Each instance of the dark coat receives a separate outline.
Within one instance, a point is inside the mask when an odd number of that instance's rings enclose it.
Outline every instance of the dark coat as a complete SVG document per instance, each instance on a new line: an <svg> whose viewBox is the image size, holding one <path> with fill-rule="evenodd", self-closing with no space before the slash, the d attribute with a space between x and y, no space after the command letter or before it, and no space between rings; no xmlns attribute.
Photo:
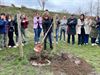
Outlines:
<svg viewBox="0 0 100 75"><path fill-rule="evenodd" d="M68 27L67 29L67 33L71 35L75 35L76 34L76 30L77 20L76 18L73 19L69 18L67 23Z"/></svg>
<svg viewBox="0 0 100 75"><path fill-rule="evenodd" d="M97 22L97 29L100 30L100 18Z"/></svg>
<svg viewBox="0 0 100 75"><path fill-rule="evenodd" d="M12 20L13 21L8 21L8 32L14 32L14 21Z"/></svg>
<svg viewBox="0 0 100 75"><path fill-rule="evenodd" d="M46 20L45 18L42 23L44 24L42 24L43 30L43 32L46 33L52 24L52 21L49 19ZM51 28L49 32L52 32L52 28Z"/></svg>
<svg viewBox="0 0 100 75"><path fill-rule="evenodd" d="M6 33L6 21L2 20L1 18L0 21L0 34L2 34Z"/></svg>

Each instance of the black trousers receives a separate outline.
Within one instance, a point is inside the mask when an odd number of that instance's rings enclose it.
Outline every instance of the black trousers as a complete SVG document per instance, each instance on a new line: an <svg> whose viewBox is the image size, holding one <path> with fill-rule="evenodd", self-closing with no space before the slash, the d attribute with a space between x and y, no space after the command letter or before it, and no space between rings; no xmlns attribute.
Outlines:
<svg viewBox="0 0 100 75"><path fill-rule="evenodd" d="M83 34L78 34L78 45L83 45L84 43L84 39L85 35Z"/></svg>
<svg viewBox="0 0 100 75"><path fill-rule="evenodd" d="M52 36L51 32L49 32L44 40L44 50L48 49L47 48L47 44L46 46L47 42L47 37L50 43L50 48L53 49L52 42ZM46 34L45 32L44 35Z"/></svg>
<svg viewBox="0 0 100 75"><path fill-rule="evenodd" d="M10 32L9 30L8 35L9 41L8 46L13 46L11 47L15 46L14 40L13 37L13 32Z"/></svg>
<svg viewBox="0 0 100 75"><path fill-rule="evenodd" d="M72 44L75 44L75 35L68 34L68 40L67 41L70 45L70 41L72 35Z"/></svg>

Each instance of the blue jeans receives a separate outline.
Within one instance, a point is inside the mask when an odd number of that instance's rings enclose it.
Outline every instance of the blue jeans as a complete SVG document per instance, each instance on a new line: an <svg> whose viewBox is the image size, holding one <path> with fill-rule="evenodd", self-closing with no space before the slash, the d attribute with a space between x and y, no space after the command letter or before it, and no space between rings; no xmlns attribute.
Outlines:
<svg viewBox="0 0 100 75"><path fill-rule="evenodd" d="M35 37L34 35L34 40L35 42L39 42L40 36L42 29L40 28L38 29L34 29Z"/></svg>
<svg viewBox="0 0 100 75"><path fill-rule="evenodd" d="M5 38L5 34L0 34L0 48L4 48Z"/></svg>
<svg viewBox="0 0 100 75"><path fill-rule="evenodd" d="M100 30L98 30L98 45L100 45Z"/></svg>
<svg viewBox="0 0 100 75"><path fill-rule="evenodd" d="M89 34L85 34L84 39L84 43L87 44L89 40Z"/></svg>
<svg viewBox="0 0 100 75"><path fill-rule="evenodd" d="M56 29L56 42L58 42L59 33L59 29Z"/></svg>
<svg viewBox="0 0 100 75"><path fill-rule="evenodd" d="M65 33L66 33L65 29L61 29L60 32L60 41L62 38L62 33L64 37L64 42L65 40Z"/></svg>

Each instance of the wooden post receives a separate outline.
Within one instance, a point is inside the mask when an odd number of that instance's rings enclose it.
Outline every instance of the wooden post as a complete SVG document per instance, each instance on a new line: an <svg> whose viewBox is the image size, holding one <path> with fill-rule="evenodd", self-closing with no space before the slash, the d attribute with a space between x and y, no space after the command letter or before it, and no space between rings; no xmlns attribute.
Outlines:
<svg viewBox="0 0 100 75"><path fill-rule="evenodd" d="M55 53L56 49L56 40L55 35L56 37L56 30L55 32L56 26L56 15L54 15L53 20L54 27L53 25L54 29L53 27L54 33L53 32L54 40L54 47L52 52L50 53Z"/></svg>
<svg viewBox="0 0 100 75"><path fill-rule="evenodd" d="M21 24L20 26L21 22L21 19L20 18L21 14L19 12L17 15L18 28L18 37L19 35L18 40L19 48L20 52L19 50L20 54L20 57L23 58L24 56L23 48L22 44L22 40L21 31Z"/></svg>

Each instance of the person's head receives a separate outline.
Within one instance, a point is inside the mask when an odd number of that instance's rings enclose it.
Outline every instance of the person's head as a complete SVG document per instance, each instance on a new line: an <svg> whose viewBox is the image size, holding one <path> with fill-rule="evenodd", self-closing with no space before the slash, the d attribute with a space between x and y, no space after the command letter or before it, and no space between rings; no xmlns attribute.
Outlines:
<svg viewBox="0 0 100 75"><path fill-rule="evenodd" d="M49 12L47 8L44 13L49 15Z"/></svg>
<svg viewBox="0 0 100 75"><path fill-rule="evenodd" d="M55 15L57 20L58 18L59 20L59 15L58 14Z"/></svg>
<svg viewBox="0 0 100 75"><path fill-rule="evenodd" d="M39 17L40 16L38 11L36 11L35 16Z"/></svg>
<svg viewBox="0 0 100 75"><path fill-rule="evenodd" d="M9 15L8 18L9 21L13 20L13 19L12 15Z"/></svg>
<svg viewBox="0 0 100 75"><path fill-rule="evenodd" d="M80 19L85 19L85 15L83 14L81 14L80 17Z"/></svg>
<svg viewBox="0 0 100 75"><path fill-rule="evenodd" d="M44 12L43 17L43 19L49 19L50 17L50 16L49 12Z"/></svg>
<svg viewBox="0 0 100 75"><path fill-rule="evenodd" d="M85 16L86 15L82 14L81 13L80 18L83 22L85 18Z"/></svg>
<svg viewBox="0 0 100 75"><path fill-rule="evenodd" d="M100 18L99 16L97 16L94 18L98 21Z"/></svg>
<svg viewBox="0 0 100 75"><path fill-rule="evenodd" d="M63 16L63 19L66 19L66 16Z"/></svg>
<svg viewBox="0 0 100 75"><path fill-rule="evenodd" d="M5 13L1 13L0 16L1 19L5 19L6 16Z"/></svg>
<svg viewBox="0 0 100 75"><path fill-rule="evenodd" d="M73 13L70 18L73 19L75 18L75 15Z"/></svg>

